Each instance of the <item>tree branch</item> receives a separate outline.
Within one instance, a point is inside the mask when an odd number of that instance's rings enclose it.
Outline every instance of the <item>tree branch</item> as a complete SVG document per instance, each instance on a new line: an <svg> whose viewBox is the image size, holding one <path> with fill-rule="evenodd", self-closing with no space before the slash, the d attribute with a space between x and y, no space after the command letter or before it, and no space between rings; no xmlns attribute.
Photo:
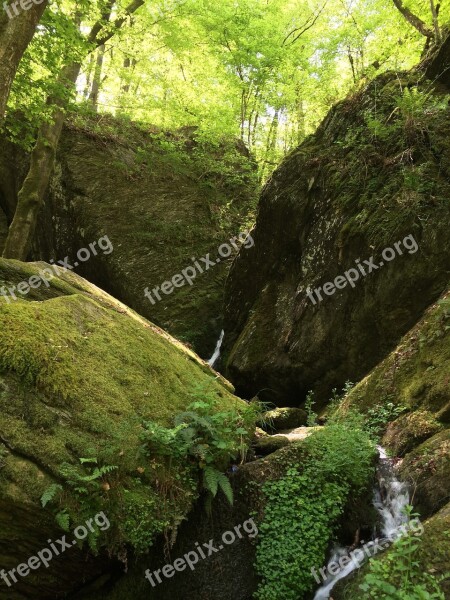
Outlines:
<svg viewBox="0 0 450 600"><path fill-rule="evenodd" d="M319 9L317 13L312 13L305 22L303 26L296 28L289 33L284 39L282 45L283 46L287 43L290 37L295 36L294 39L290 40L289 43L291 45L295 43L301 36L314 26L321 15L327 4L328 0L325 0L323 6Z"/></svg>
<svg viewBox="0 0 450 600"><path fill-rule="evenodd" d="M139 9L145 2L145 0L133 0L124 11L122 15L112 22L110 31L106 32L100 37L99 36L105 27L105 23L103 17L108 12L108 6L102 16L94 25L88 37L88 42L92 43L96 48L104 44L111 39L117 30L121 28L126 19ZM113 0L110 0L109 5L115 4Z"/></svg>
<svg viewBox="0 0 450 600"><path fill-rule="evenodd" d="M396 7L406 20L418 31L423 35L428 38L433 38L434 36L432 29L429 28L424 21L423 21L416 15L411 12L408 8L403 5L402 0L393 0L393 2Z"/></svg>

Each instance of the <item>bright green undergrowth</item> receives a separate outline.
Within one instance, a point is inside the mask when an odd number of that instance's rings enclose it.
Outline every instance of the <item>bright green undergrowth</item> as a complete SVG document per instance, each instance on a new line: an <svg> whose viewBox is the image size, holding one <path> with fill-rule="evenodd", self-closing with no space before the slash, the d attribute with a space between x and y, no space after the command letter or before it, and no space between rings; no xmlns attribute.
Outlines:
<svg viewBox="0 0 450 600"><path fill-rule="evenodd" d="M256 569L261 578L261 583L255 597L259 600L298 600L311 592L315 584L310 568L325 564L327 548L350 496L362 491L372 482L374 470L375 445L369 434L365 431L363 418L354 413L346 416L345 420L332 419L329 425L314 433L302 443L303 460L287 467L285 475L280 479L266 483L263 489L266 500L263 520L259 527L260 534L257 550Z"/></svg>
<svg viewBox="0 0 450 600"><path fill-rule="evenodd" d="M231 484L225 472L232 462L244 460L259 411L256 402L248 405L239 402L239 407L224 408L211 386L200 385L190 394L192 401L185 410L174 417L172 427L166 427L155 421L145 420L135 426L140 428L140 459L141 464L131 482L129 475L118 465L101 464L96 457L81 458L78 465L65 463L60 467L61 483L51 485L40 498L44 507L51 503L55 506L56 521L65 530L102 511L110 515L114 525L107 541L109 549L118 549L124 544L131 545L137 553L143 553L152 545L156 536L164 532L167 539L173 538L178 525L184 518L192 503L202 492L206 492L207 509L220 488L232 505L233 495ZM88 539L91 550L97 550L99 532L92 532Z"/></svg>

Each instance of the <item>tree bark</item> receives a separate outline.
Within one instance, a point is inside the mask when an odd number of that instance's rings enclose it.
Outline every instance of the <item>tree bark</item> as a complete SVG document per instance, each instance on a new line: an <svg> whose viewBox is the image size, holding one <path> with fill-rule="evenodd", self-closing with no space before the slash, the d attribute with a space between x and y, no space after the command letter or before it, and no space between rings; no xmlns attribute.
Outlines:
<svg viewBox="0 0 450 600"><path fill-rule="evenodd" d="M433 81L438 81L446 86L450 91L450 35L449 33L443 43L438 47L433 56L429 59L425 65L425 72L427 77Z"/></svg>
<svg viewBox="0 0 450 600"><path fill-rule="evenodd" d="M90 102L93 106L97 112L98 106L98 99L100 88L101 80L105 51L105 45L103 44L97 49L97 56L96 63L92 85L89 97Z"/></svg>
<svg viewBox="0 0 450 600"><path fill-rule="evenodd" d="M440 28L439 23L439 9L440 5L435 6L434 0L430 0L430 7L432 15L433 25L435 33L435 40L437 45L441 44L442 42L442 37Z"/></svg>
<svg viewBox="0 0 450 600"><path fill-rule="evenodd" d="M7 11L2 7L0 7L0 124L3 119L12 84L21 59L33 37L37 26L49 1L45 0L39 5L34 4L29 10L25 11L18 7L19 13L17 16L11 5L13 0L9 0L6 7ZM8 14L13 17L9 18Z"/></svg>

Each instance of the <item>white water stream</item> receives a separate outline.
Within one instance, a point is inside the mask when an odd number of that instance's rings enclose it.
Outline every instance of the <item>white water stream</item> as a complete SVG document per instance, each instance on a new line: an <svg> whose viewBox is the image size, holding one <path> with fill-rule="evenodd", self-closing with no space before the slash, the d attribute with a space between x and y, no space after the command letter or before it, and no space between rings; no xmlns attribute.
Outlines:
<svg viewBox="0 0 450 600"><path fill-rule="evenodd" d="M329 600L331 592L338 581L346 577L367 560L367 553L370 557L376 553L378 546L377 542L381 544L387 540L391 540L402 525L408 520L404 513L404 509L409 503L409 495L406 484L402 483L396 478L392 461L387 455L383 448L378 447L380 462L377 473L378 477L378 486L374 489L373 504L381 518L380 537L377 541L366 543L363 550L361 546L353 551L354 560L347 564L335 575L331 575L329 569L335 572L335 566L343 557L347 557L343 564L351 559L350 549L345 547L336 547L325 571L329 574L322 586L315 593L314 600ZM376 530L373 535L373 541L377 535Z"/></svg>
<svg viewBox="0 0 450 600"><path fill-rule="evenodd" d="M224 330L222 330L214 352L211 358L209 359L208 363L211 367L215 367L214 366L220 357L221 353L221 349L224 337Z"/></svg>

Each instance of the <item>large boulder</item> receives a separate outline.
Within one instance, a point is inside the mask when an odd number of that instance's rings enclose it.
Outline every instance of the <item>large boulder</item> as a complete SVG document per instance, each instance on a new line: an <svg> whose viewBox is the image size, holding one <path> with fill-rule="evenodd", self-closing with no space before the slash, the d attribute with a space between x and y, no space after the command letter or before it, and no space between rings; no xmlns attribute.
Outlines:
<svg viewBox="0 0 450 600"><path fill-rule="evenodd" d="M103 548L126 561L127 550L143 551L162 530L176 526L190 510L198 494L187 477L179 474L175 488L171 488L170 474L160 474L156 462L140 452L144 420L167 426L205 389L219 410L237 410L245 404L231 393L231 386L186 347L121 303L77 275L63 270L50 281L50 265L43 263L23 263L0 259L0 568L9 571L22 565L17 581L1 582L0 597L10 600L29 598L61 598L113 568ZM27 560L66 534L66 540L74 540L74 528L97 516L102 510L111 527L93 527L100 537L90 536L91 551L97 547L100 552L97 559L86 545L70 547L46 568L42 565L25 576ZM55 513L61 526L70 528L67 533L56 526ZM42 495L49 501L44 511L41 505Z"/></svg>
<svg viewBox="0 0 450 600"><path fill-rule="evenodd" d="M263 189L253 236L256 246L240 253L231 270L226 289L224 358L228 377L244 397L258 396L282 406L300 406L310 388L315 391L317 401L327 401L333 388L341 388L347 380L358 381L385 356L447 286L450 265L450 111L447 88L437 83L433 86L420 69L406 74L383 74L334 107L316 132L284 160Z"/></svg>
<svg viewBox="0 0 450 600"><path fill-rule="evenodd" d="M222 327L223 290L230 264L240 242L230 244L230 239L239 236L255 207L257 198L254 165L244 144L230 140L209 143L195 139L198 133L194 127L170 133L118 120L104 115L85 119L73 114L67 121L58 149L55 170L40 218L31 259L36 260L60 260L67 256L71 265L78 261L76 272L102 288L178 338L191 344L201 356L210 358ZM15 208L17 194L27 170L28 158L21 149L5 141L0 144L0 256L4 238L4 212L11 223ZM147 287L150 292L188 268L193 269L193 257L205 271L198 270L193 285L184 284L167 295L160 290L150 298L143 295ZM114 251L101 252L83 263L77 259L77 252L107 234ZM231 255L217 263L221 244L230 245ZM207 263L201 261L209 253L215 265L206 270Z"/></svg>

